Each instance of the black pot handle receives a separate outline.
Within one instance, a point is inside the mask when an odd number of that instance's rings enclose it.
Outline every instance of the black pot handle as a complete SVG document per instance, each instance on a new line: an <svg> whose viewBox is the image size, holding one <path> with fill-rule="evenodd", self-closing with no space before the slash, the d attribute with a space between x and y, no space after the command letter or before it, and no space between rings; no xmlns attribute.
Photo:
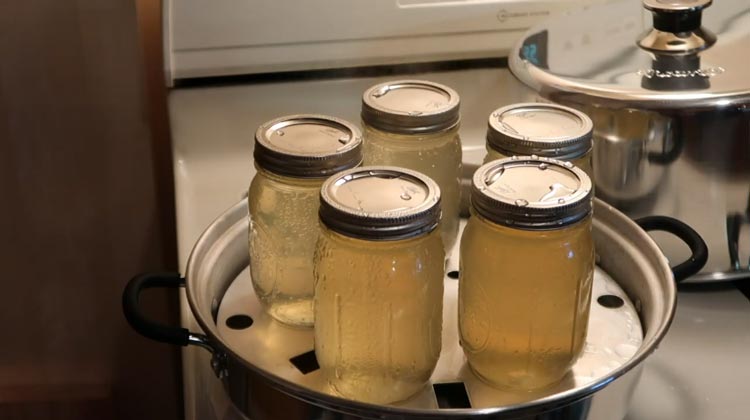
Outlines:
<svg viewBox="0 0 750 420"><path fill-rule="evenodd" d="M213 352L213 348L209 343L208 338L202 334L192 333L187 329L180 327L172 327L159 324L149 319L140 311L139 298L142 291L151 288L177 288L184 287L186 281L177 273L166 272L164 273L147 273L138 275L132 278L125 287L122 298L122 304L125 317L132 328L141 335L153 340L181 346L196 345L203 347Z"/></svg>
<svg viewBox="0 0 750 420"><path fill-rule="evenodd" d="M699 272L704 266L708 259L708 248L705 242L699 234L692 227L677 219L666 216L647 216L634 220L644 231L666 231L678 237L688 245L692 254L689 259L671 268L676 282L679 282Z"/></svg>

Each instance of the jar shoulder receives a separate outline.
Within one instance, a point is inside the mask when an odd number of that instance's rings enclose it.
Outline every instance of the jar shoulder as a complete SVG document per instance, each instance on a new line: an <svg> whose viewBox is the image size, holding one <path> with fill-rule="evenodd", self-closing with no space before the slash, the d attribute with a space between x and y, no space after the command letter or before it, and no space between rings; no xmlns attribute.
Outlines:
<svg viewBox="0 0 750 420"><path fill-rule="evenodd" d="M429 233L419 237L400 240L368 240L350 237L336 232L322 226L318 243L318 247L327 247L333 250L344 250L352 254L356 253L372 255L374 257L393 257L410 258L418 254L423 254L426 252L437 257L442 253L444 258L444 251L441 238L440 229L437 228Z"/></svg>
<svg viewBox="0 0 750 420"><path fill-rule="evenodd" d="M368 141L371 146L375 144L386 145L392 147L408 148L417 146L430 148L435 147L453 147L461 145L461 139L457 127L435 133L413 134L388 133L368 126L363 123L364 147L368 147Z"/></svg>
<svg viewBox="0 0 750 420"><path fill-rule="evenodd" d="M519 240L523 241L536 240L540 241L572 239L580 237L592 238L592 234L593 228L591 215L573 224L556 229L535 230L515 228L491 221L479 215L472 208L471 215L464 231L463 236L469 239L476 236L484 236L492 238L503 239L507 241Z"/></svg>

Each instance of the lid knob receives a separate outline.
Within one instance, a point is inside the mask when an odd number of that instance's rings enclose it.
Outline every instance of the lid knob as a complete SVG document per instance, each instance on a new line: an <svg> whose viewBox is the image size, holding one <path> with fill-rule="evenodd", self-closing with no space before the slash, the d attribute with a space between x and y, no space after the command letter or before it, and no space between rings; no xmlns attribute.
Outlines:
<svg viewBox="0 0 750 420"><path fill-rule="evenodd" d="M678 33L692 31L700 28L701 24L702 10L711 5L712 0L643 0L644 7L653 12L653 25L655 29L667 32Z"/></svg>
<svg viewBox="0 0 750 420"><path fill-rule="evenodd" d="M711 5L713 0L643 0L643 4L646 9L654 11L674 12L691 11L699 11Z"/></svg>
<svg viewBox="0 0 750 420"><path fill-rule="evenodd" d="M643 0L644 7L653 13L653 28L638 41L639 46L646 50L658 53L675 54L692 54L707 48L716 43L716 36L701 26L702 10L712 4L712 0Z"/></svg>

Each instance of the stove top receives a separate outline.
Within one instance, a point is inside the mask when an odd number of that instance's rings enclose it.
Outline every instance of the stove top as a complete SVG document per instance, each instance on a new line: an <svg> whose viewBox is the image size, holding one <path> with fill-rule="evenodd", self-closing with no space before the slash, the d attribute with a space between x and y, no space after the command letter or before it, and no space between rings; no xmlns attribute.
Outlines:
<svg viewBox="0 0 750 420"><path fill-rule="evenodd" d="M461 96L462 125L460 130L466 162L479 163L484 155L484 140L487 115L499 106L530 99L499 61L484 61L466 64L443 66L439 72L427 67L365 70L366 77L358 77L364 72L304 73L282 76L222 79L220 84L184 87L172 90L168 99L173 140L178 242L180 264L184 267L191 248L204 228L218 215L242 198L254 173L252 153L254 131L260 123L281 115L310 112L328 114L359 123L361 93L371 85L405 75L432 80L453 87ZM707 286L691 286L680 289L676 314L671 329L657 351L647 359L640 383L633 398L627 420L720 420L744 419L750 417L750 399L746 396L750 377L750 300L731 283ZM184 355L186 419L234 419L232 411L210 369L207 354L187 348ZM183 324L197 329L183 298L182 307ZM390 74L376 76L385 70Z"/></svg>

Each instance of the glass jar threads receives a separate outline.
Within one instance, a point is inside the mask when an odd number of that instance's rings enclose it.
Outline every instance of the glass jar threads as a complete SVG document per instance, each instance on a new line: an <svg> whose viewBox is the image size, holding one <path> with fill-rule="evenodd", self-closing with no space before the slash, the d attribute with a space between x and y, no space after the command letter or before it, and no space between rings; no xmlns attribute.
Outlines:
<svg viewBox="0 0 750 420"><path fill-rule="evenodd" d="M437 183L417 172L395 167L362 167L342 172L326 181L321 190L320 210L321 234L315 255L315 351L322 373L336 394L352 399L374 403L388 403L403 400L414 394L426 384L438 361L441 345L444 262L444 251L439 229L441 197Z"/></svg>
<svg viewBox="0 0 750 420"><path fill-rule="evenodd" d="M451 250L457 239L459 223L460 185L462 158L461 143L458 132L460 116L459 111L460 98L453 89L438 83L418 80L401 80L378 84L366 90L363 95L361 116L365 140L364 147L364 165L392 165L416 170L430 177L439 185L442 196L443 217L442 222L443 236L447 253Z"/></svg>
<svg viewBox="0 0 750 420"><path fill-rule="evenodd" d="M317 220L320 188L326 178L342 170L358 166L362 159L362 137L358 127L341 119L321 115L303 114L280 117L262 124L256 131L254 155L257 172L250 185L248 196L250 223L249 239L251 279L256 293L267 312L278 321L295 326L313 326L313 256L319 231Z"/></svg>
<svg viewBox="0 0 750 420"><path fill-rule="evenodd" d="M595 260L592 232L592 184L585 172L568 162L536 157L514 157L488 163L479 168L473 177L471 215L463 234L460 249L459 316L460 340L470 366L479 377L492 385L517 390L526 390L542 388L560 381L581 353L585 341Z"/></svg>
<svg viewBox="0 0 750 420"><path fill-rule="evenodd" d="M593 177L592 164L592 154L593 122L587 115L577 110L559 105L544 103L521 103L503 107L493 111L489 118L486 147L488 152L484 163L512 156L527 156L534 155L568 161L585 171L589 177Z"/></svg>

